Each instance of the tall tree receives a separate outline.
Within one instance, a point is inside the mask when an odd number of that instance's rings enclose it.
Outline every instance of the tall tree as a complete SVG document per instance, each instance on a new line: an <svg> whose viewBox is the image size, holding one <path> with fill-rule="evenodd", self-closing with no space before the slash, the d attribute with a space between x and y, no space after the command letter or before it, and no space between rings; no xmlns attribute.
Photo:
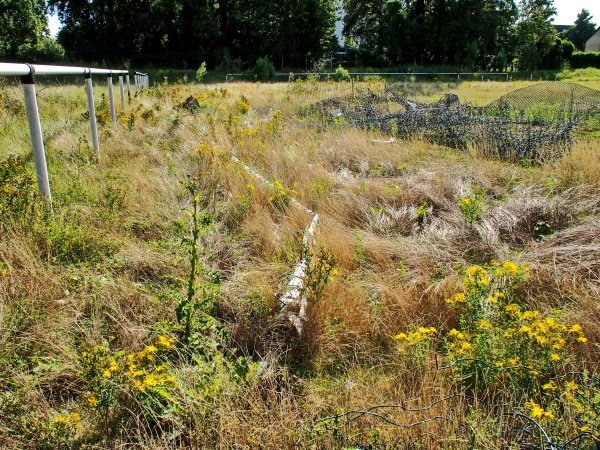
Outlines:
<svg viewBox="0 0 600 450"><path fill-rule="evenodd" d="M573 43L577 50L584 51L586 42L594 33L596 29L596 24L591 21L592 17L587 9L583 9L577 16L574 25L566 31L565 36L567 39Z"/></svg>
<svg viewBox="0 0 600 450"><path fill-rule="evenodd" d="M553 0L521 0L520 7L520 20L516 27L518 62L518 68L521 70L535 70L543 68L545 58L547 57L555 43L556 32L551 22L551 17L556 14L556 10L553 5Z"/></svg>
<svg viewBox="0 0 600 450"><path fill-rule="evenodd" d="M3 59L13 60L17 58L20 45L31 45L35 46L47 33L47 25L46 18L44 14L44 0L0 0L0 57Z"/></svg>

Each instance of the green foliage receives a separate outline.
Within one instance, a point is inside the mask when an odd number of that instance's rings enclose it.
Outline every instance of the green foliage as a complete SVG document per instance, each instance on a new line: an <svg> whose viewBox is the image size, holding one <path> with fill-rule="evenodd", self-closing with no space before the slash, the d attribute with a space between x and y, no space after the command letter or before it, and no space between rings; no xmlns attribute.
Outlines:
<svg viewBox="0 0 600 450"><path fill-rule="evenodd" d="M181 245L188 258L189 264L189 273L185 281L187 289L186 296L177 298L177 306L175 310L175 315L178 323L182 328L182 342L198 347L197 337L195 333L204 331L217 326L210 314L216 306L220 293L220 273L204 269L200 264L200 255L198 241L212 229L213 216L200 210L200 196L196 182L191 180L186 186L186 190L192 199L192 208L183 210L189 218L187 226L180 222L176 222L177 230L181 238ZM225 331L219 327L220 332Z"/></svg>
<svg viewBox="0 0 600 450"><path fill-rule="evenodd" d="M346 81L350 80L350 76L348 70L344 69L341 65L339 65L335 72L335 77L337 81Z"/></svg>
<svg viewBox="0 0 600 450"><path fill-rule="evenodd" d="M63 215L57 218L50 217L46 220L42 231L43 245L44 251L47 257L55 261L69 264L94 263L100 263L113 256L118 251L118 244L108 238L94 234L91 230L80 224L74 224L74 218Z"/></svg>
<svg viewBox="0 0 600 450"><path fill-rule="evenodd" d="M35 207L39 201L35 180L35 176L29 164L23 156L9 156L8 158L0 162L0 219L10 216L15 217L27 216L34 212Z"/></svg>
<svg viewBox="0 0 600 450"><path fill-rule="evenodd" d="M207 63L203 61L202 63L196 72L195 76L197 81L200 82L202 82L207 73L206 64Z"/></svg>
<svg viewBox="0 0 600 450"><path fill-rule="evenodd" d="M572 69L579 69L591 67L600 69L600 52L588 52L586 53L582 52L574 52L570 59L570 65Z"/></svg>
<svg viewBox="0 0 600 450"><path fill-rule="evenodd" d="M479 217L481 213L485 198L484 193L478 186L473 186L473 195L466 197L459 197L458 201L460 210L463 217L469 224L473 224Z"/></svg>
<svg viewBox="0 0 600 450"><path fill-rule="evenodd" d="M337 261L334 255L326 247L319 247L314 257L309 255L306 259L311 263L307 265L305 280L305 288L310 297L313 302L317 302L325 287L339 275L339 271L336 267Z"/></svg>
<svg viewBox="0 0 600 450"><path fill-rule="evenodd" d="M262 81L273 80L275 73L275 68L272 62L268 58L264 57L258 59L253 67L250 72L254 80L258 81Z"/></svg>
<svg viewBox="0 0 600 450"><path fill-rule="evenodd" d="M426 215L428 206L426 201L424 201L422 205L418 208L417 213L417 222L419 227L422 228L424 225Z"/></svg>
<svg viewBox="0 0 600 450"><path fill-rule="evenodd" d="M53 39L43 36L35 43L24 43L18 47L18 59L32 63L54 63L63 61L65 57L65 50L58 42Z"/></svg>
<svg viewBox="0 0 600 450"><path fill-rule="evenodd" d="M0 59L14 59L18 57L20 46L37 48L39 41L44 39L44 35L46 27L46 18L44 12L44 0L0 0Z"/></svg>

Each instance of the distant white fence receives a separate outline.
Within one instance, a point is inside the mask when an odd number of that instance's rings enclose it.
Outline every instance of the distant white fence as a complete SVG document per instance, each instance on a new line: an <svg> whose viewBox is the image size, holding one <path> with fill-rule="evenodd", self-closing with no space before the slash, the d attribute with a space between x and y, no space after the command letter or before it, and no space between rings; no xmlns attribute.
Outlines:
<svg viewBox="0 0 600 450"><path fill-rule="evenodd" d="M138 93L142 88L148 88L149 84L149 79L148 74L144 73L137 72L136 71L135 76L136 89Z"/></svg>
<svg viewBox="0 0 600 450"><path fill-rule="evenodd" d="M130 97L130 78L128 70L121 70L63 66L35 65L30 64L0 63L0 76L20 76L23 88L27 115L35 163L38 187L43 199L51 204L51 194L47 170L47 166L44 147L35 86L35 76L83 75L85 79L92 143L99 158L100 152L97 124L92 82L92 75L106 76L108 85L110 109L113 127L116 127L116 111L113 87L113 75L117 75L120 89L121 104L122 110L126 109L125 94L125 89L123 77L125 76L128 96ZM136 74L136 88L137 92L148 85L148 74Z"/></svg>
<svg viewBox="0 0 600 450"><path fill-rule="evenodd" d="M456 77L458 81L467 76L474 76L481 77L481 81L484 81L485 77L502 77L509 81L509 73L503 72L486 72L482 73L474 72L469 73L467 72L409 72L379 72L375 73L369 72L350 72L347 74L351 77L370 76L392 76L405 77L403 78L414 76L437 76ZM334 78L337 74L334 72L304 72L302 73L276 73L274 77L287 77L288 81L292 81L297 77L315 77L319 80L323 77L328 78L326 77ZM230 74L226 74L226 82L228 82L235 77L240 77L247 76L246 74L238 73L232 73Z"/></svg>

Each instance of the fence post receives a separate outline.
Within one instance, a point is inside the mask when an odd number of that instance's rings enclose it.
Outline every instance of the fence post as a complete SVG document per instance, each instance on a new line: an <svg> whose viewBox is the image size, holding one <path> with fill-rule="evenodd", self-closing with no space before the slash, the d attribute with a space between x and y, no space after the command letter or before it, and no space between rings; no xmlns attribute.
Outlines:
<svg viewBox="0 0 600 450"><path fill-rule="evenodd" d="M121 102L122 110L124 111L126 107L125 101L124 88L123 78L122 74L120 75L119 76L119 86L120 90Z"/></svg>
<svg viewBox="0 0 600 450"><path fill-rule="evenodd" d="M97 152L98 161L100 157L100 153L98 133L96 115L94 98L93 94L93 90L91 70L87 69L89 70L85 75L86 92L87 96L89 116L90 122L92 142L93 146Z"/></svg>
<svg viewBox="0 0 600 450"><path fill-rule="evenodd" d="M136 93L138 93L140 92L139 83L139 77L137 73L137 71L134 75L134 79L135 83Z"/></svg>
<svg viewBox="0 0 600 450"><path fill-rule="evenodd" d="M126 75L127 94L129 101L131 98L131 93L130 76L128 72Z"/></svg>
<svg viewBox="0 0 600 450"><path fill-rule="evenodd" d="M115 127L116 129L116 112L114 99L113 82L112 77L112 73L111 73L107 75L108 92L112 122L114 128Z"/></svg>
<svg viewBox="0 0 600 450"><path fill-rule="evenodd" d="M51 197L44 146L36 94L34 75L35 69L30 65L30 74L22 77L21 81L23 88L28 122L32 144L37 180L37 185L43 200L51 205Z"/></svg>

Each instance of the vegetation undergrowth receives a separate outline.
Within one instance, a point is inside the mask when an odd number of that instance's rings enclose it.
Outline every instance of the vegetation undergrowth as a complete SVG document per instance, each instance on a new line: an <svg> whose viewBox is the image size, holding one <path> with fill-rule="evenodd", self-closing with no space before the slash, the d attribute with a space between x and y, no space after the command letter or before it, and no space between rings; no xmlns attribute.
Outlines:
<svg viewBox="0 0 600 450"><path fill-rule="evenodd" d="M340 125L311 129L298 114L301 107L352 87L344 82L318 83L310 81L287 84L246 83L221 85L161 84L134 96L115 127L102 122L99 161L88 143L85 94L80 86L49 87L38 92L54 203L52 210L38 198L20 90L7 85L0 89L0 447L6 448L476 448L565 448L572 437L584 448L595 448L600 430L598 381L600 322L596 285L600 276L598 140L589 124L579 129L573 150L558 161L533 167L480 157L418 140L378 142L389 138L373 131L349 129ZM307 261L304 287L307 320L301 335L281 311L280 299L300 260ZM455 87L466 100L504 95L507 84L467 83ZM302 238L313 216L298 203L320 214L321 222L313 249ZM442 94L432 84L421 90L431 96ZM380 81L372 80L354 86L373 88Z"/></svg>

